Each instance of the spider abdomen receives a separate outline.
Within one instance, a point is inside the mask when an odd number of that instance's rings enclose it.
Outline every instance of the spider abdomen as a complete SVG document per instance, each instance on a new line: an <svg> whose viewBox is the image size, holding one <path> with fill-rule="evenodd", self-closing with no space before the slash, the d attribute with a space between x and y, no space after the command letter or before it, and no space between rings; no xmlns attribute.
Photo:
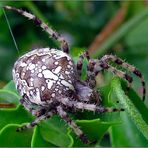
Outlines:
<svg viewBox="0 0 148 148"><path fill-rule="evenodd" d="M26 95L28 99L32 102L36 104L44 104L54 98L63 95L68 91L70 90L74 91L75 75L75 67L71 57L62 51L55 49L44 48L42 49L37 49L30 52L29 52L21 57L17 60L14 66L13 73L13 78L16 84L16 86L21 95L22 96Z"/></svg>

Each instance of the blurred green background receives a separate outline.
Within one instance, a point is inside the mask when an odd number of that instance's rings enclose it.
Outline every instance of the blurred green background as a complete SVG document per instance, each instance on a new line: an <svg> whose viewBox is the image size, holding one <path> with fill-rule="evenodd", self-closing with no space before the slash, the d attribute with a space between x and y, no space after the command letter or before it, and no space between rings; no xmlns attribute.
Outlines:
<svg viewBox="0 0 148 148"><path fill-rule="evenodd" d="M139 69L145 77L146 83L148 82L148 1L144 0L139 1L125 1L127 2L119 1L51 1L34 1L6 2L0 2L0 6L6 5L10 5L31 12L45 22L54 29L61 34L66 38L70 45L71 54L77 57L81 53L82 49L88 49L92 57L99 58L104 55L110 53L115 54L124 59L129 63L133 65ZM18 53L11 35L3 12L0 7L0 88L7 84L12 79L12 75L11 71L14 63L16 59L24 53L34 48L49 47L58 47L58 44L48 37L49 36L33 23L22 16L12 11L5 11L7 15L11 28L19 50L19 55ZM133 76L134 80L133 86L141 96L141 89L140 82L137 77ZM106 81L109 81L110 76L106 75ZM145 104L148 105L148 99L146 99ZM102 82L101 78L104 79L101 75L100 81Z"/></svg>
<svg viewBox="0 0 148 148"><path fill-rule="evenodd" d="M104 27L108 28L110 32L103 40L103 41L95 46L91 52L93 54L98 58L105 54L110 53L118 55L141 70L144 76L146 81L148 81L147 69L148 61L148 20L147 1L135 1L124 2L116 1L114 2L110 1L102 2L96 1L92 2L86 1L43 1L45 2L38 1L34 2L30 1L23 1L21 2L1 2L0 5L11 5L31 12L36 15L44 21L48 23L51 27L64 35L68 41L70 45L72 52L77 50L79 54L78 48L83 48L88 49L94 40L97 35L105 35ZM53 41L49 39L47 34L43 32L40 28L35 26L32 22L14 12L10 11L6 11L6 13L18 47L19 49L19 55L15 46L3 13L2 9L0 9L0 86L2 86L13 78L12 77L11 71L14 63L19 56L28 51L33 48L40 47L56 47ZM135 79L135 83L134 84L139 86L139 81ZM111 20L114 21L110 25L106 27L106 26Z"/></svg>

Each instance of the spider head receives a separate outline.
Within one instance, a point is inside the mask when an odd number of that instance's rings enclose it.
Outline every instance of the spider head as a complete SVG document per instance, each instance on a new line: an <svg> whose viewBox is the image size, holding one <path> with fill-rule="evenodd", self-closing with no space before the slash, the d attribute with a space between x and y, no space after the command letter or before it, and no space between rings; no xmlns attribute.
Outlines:
<svg viewBox="0 0 148 148"><path fill-rule="evenodd" d="M81 101L89 102L87 101L91 102L92 101L93 103L93 100L96 100L98 104L100 102L100 98L98 92L96 92L96 90L91 89L86 82L78 81L77 82L75 86L76 92L78 99L83 100ZM94 103L96 103L95 101Z"/></svg>

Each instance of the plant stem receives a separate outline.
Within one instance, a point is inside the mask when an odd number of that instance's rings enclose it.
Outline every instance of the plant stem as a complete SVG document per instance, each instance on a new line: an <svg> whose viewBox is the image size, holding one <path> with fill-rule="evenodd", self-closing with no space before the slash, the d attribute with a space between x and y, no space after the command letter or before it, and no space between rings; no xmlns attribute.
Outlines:
<svg viewBox="0 0 148 148"><path fill-rule="evenodd" d="M16 105L11 103L12 104L4 103L0 103L0 108L16 108Z"/></svg>
<svg viewBox="0 0 148 148"><path fill-rule="evenodd" d="M146 8L142 11L140 12L142 13L140 13L124 24L122 25L120 29L119 29L106 40L106 42L104 42L96 51L95 49L95 53L94 51L91 56L93 57L97 57L102 54L103 54L116 43L123 37L131 30L137 26L142 21L147 17L148 17L148 8Z"/></svg>
<svg viewBox="0 0 148 148"><path fill-rule="evenodd" d="M121 84L118 78L117 78L113 80L112 83L112 87L120 102L123 107L135 124L139 130L144 136L148 141L148 127L147 123L143 120L142 116L137 109L130 99L127 97L122 89Z"/></svg>
<svg viewBox="0 0 148 148"><path fill-rule="evenodd" d="M115 30L116 29L119 27L124 20L126 15L127 9L127 7L123 6L117 11L117 12L113 18L111 18L111 19L105 26L99 34L95 37L94 41L93 41L88 49L89 53L90 54L96 51L96 49L100 47L111 34L112 36L112 34Z"/></svg>

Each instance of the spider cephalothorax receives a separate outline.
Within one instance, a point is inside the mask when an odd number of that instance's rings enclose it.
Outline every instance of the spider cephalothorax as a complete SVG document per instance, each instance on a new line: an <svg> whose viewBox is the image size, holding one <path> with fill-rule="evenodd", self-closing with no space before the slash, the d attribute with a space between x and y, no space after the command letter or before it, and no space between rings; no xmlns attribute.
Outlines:
<svg viewBox="0 0 148 148"><path fill-rule="evenodd" d="M97 112L97 113L123 111L123 109L114 109L106 107L101 106L101 97L99 93L95 90L96 83L95 78L97 74L103 70L111 71L114 74L128 81L128 88L132 82L132 77L125 72L119 70L109 64L110 61L114 62L127 70L133 73L140 78L143 88L143 99L144 101L146 91L145 88L145 82L143 77L140 71L133 66L125 62L121 59L115 56L111 55L107 55L103 56L100 60L96 59L90 59L87 51L82 53L76 65L74 63L72 59L69 54L69 48L67 42L58 33L54 31L50 28L43 22L39 19L33 15L27 12L9 6L5 6L6 9L13 10L30 19L34 21L36 25L38 25L42 28L52 37L60 42L62 51L57 49L50 48L46 48L36 49L27 53L18 59L15 64L13 70L13 78L17 89L22 97L21 101L20 101L23 106L34 115L37 117L34 121L16 130L20 131L32 127L38 124L40 121L50 117L56 114L60 115L61 118L67 122L69 126L73 129L76 135L85 143L90 143L87 137L71 118L69 117L67 112L71 111L82 110L87 110ZM80 80L83 62L84 57L88 60L87 71L87 80L85 81Z"/></svg>

